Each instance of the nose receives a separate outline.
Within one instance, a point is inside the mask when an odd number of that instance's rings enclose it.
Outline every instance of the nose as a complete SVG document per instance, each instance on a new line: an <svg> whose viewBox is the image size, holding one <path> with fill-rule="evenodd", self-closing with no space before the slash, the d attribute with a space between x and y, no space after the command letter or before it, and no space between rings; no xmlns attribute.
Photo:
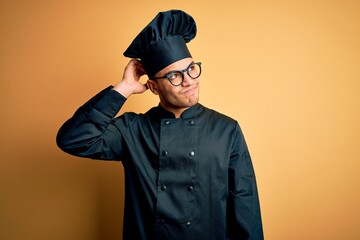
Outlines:
<svg viewBox="0 0 360 240"><path fill-rule="evenodd" d="M183 81L181 85L184 87L186 87L190 85L191 85L192 81L194 81L194 79L193 79L189 76L187 72L185 72L184 75Z"/></svg>

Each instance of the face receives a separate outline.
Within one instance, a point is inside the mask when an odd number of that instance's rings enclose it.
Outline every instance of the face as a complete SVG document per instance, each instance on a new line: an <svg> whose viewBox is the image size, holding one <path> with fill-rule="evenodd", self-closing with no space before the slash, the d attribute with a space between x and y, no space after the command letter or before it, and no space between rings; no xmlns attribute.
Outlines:
<svg viewBox="0 0 360 240"><path fill-rule="evenodd" d="M150 89L154 94L159 95L160 101L161 106L165 109L169 111L174 113L177 117L180 116L183 111L199 102L199 83L200 77L196 79L192 79L185 71L184 73L184 79L181 85L177 86L172 85L167 78L163 78L155 80L149 80L148 84ZM161 77L169 72L177 70L182 70L187 68L193 60L190 58L186 58L175 62L158 72L154 77Z"/></svg>

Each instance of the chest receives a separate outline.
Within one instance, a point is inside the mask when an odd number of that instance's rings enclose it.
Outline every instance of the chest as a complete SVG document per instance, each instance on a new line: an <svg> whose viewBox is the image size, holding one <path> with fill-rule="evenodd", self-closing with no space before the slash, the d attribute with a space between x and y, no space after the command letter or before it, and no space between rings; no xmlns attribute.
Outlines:
<svg viewBox="0 0 360 240"><path fill-rule="evenodd" d="M133 162L139 165L136 167L144 167L151 168L156 172L166 173L170 176L183 177L191 177L200 173L207 174L223 175L223 171L227 170L231 153L232 145L232 136L231 129L214 121L209 120L205 121L194 118L195 119L163 119L157 124L148 125L146 129L141 129L135 133L140 136L131 137L133 140L132 145L136 147L131 147L132 151L129 157L133 158Z"/></svg>

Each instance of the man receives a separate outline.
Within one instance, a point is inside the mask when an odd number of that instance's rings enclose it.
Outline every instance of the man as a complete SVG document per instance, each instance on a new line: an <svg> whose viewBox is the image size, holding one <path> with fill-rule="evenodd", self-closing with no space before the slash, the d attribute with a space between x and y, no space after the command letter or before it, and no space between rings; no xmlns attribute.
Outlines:
<svg viewBox="0 0 360 240"><path fill-rule="evenodd" d="M243 135L237 122L228 117L199 104L199 82L201 71L201 63L193 60L186 44L196 36L196 26L192 17L178 9L159 13L139 34L124 53L126 57L136 58L141 60L131 60L126 67L121 81L113 87L107 88L85 103L60 129L57 138L57 144L64 151L77 156L108 160L121 160L125 170L125 209L123 239L193 239L197 240L226 239L263 239L262 227L256 182L251 160ZM159 96L160 104L144 114L126 113L116 118L115 117L127 98L133 94L141 94L148 89ZM150 78L145 85L138 81L145 73Z"/></svg>

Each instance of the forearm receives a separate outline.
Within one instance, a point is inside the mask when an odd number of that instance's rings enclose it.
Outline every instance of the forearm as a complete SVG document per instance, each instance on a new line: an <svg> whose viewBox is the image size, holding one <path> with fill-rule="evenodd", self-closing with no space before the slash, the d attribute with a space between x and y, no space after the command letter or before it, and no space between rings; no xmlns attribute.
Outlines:
<svg viewBox="0 0 360 240"><path fill-rule="evenodd" d="M122 80L113 87L108 87L91 99L76 111L75 113L60 129L57 136L57 144L62 150L73 155L87 157L102 159L117 159L121 153L121 147L119 143L122 139L122 135L117 128L111 122L118 112L128 97L133 94L139 94L144 93L147 89L147 85L139 82L140 77L144 75L145 72L140 61L135 60L131 60L125 68Z"/></svg>
<svg viewBox="0 0 360 240"><path fill-rule="evenodd" d="M110 126L111 122L118 112L126 100L126 98L115 91L110 86L99 93L79 108L71 118L65 122L58 132L56 140L59 147L64 151L73 155L94 158L109 158L114 154L109 153L103 154L104 148L110 148L106 145L107 143L104 134ZM108 135L107 138L111 138Z"/></svg>

